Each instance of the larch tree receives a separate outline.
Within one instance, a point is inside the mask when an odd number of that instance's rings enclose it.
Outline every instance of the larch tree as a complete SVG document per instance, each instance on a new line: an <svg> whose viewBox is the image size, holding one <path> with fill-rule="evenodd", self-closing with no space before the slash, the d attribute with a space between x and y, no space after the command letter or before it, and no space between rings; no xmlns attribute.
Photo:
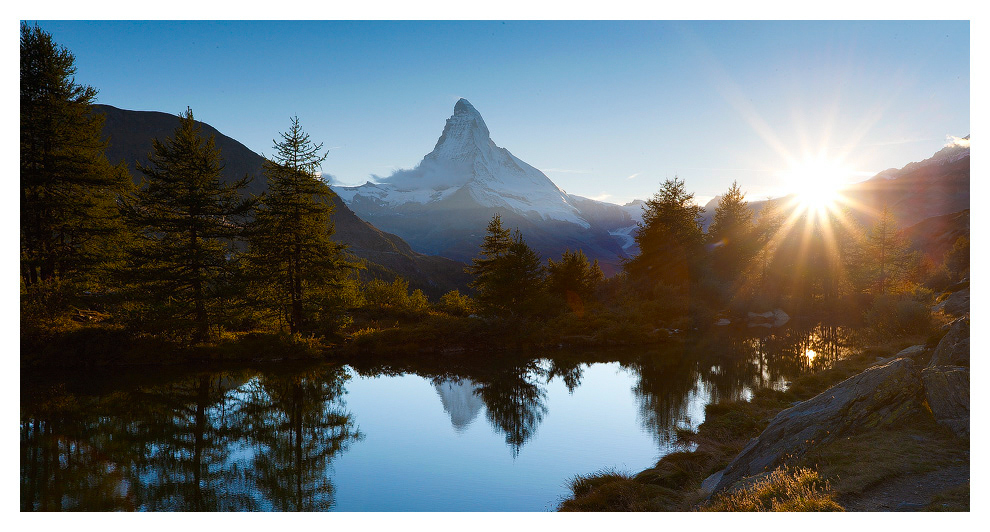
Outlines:
<svg viewBox="0 0 990 532"><path fill-rule="evenodd" d="M720 197L706 236L712 251L712 266L719 279L732 284L745 268L757 250L752 213L738 184L734 182L728 191Z"/></svg>
<svg viewBox="0 0 990 532"><path fill-rule="evenodd" d="M242 198L240 191L247 185L247 177L228 185L221 178L221 157L213 137L204 138L191 110L187 109L172 137L164 140L155 139L148 166L139 165L138 169L145 177L143 185L127 205L127 213L138 234L136 243L130 250L131 259L130 280L140 298L163 319L162 327L183 335L191 331L194 342L209 339L223 295L222 285L230 270L230 259L234 252L234 241L243 231L242 217L248 212L251 202Z"/></svg>
<svg viewBox="0 0 990 532"><path fill-rule="evenodd" d="M900 232L895 219L888 207L884 206L874 223L866 233L860 249L859 262L868 287L874 294L883 295L896 287L898 282L904 279L911 267L916 257L909 249L907 242Z"/></svg>
<svg viewBox="0 0 990 532"><path fill-rule="evenodd" d="M266 286L255 291L255 296L261 296L263 306L274 311L287 322L291 333L301 332L320 313L332 312L329 296L335 284L352 265L343 259L344 246L331 239L335 229L332 219L334 194L321 175L321 166L328 154L322 152L323 144L314 144L300 126L298 118L293 117L288 132L280 133L281 139L273 141L275 154L264 162L263 171L269 187L260 199L249 233L248 273L255 287Z"/></svg>
<svg viewBox="0 0 990 532"><path fill-rule="evenodd" d="M476 300L481 311L486 314L507 317L517 317L529 315L537 311L544 291L543 269L539 255L526 244L518 230L513 236L508 229L503 228L500 216L496 213L490 222L478 256L467 271L476 277L469 285L477 290Z"/></svg>
<svg viewBox="0 0 990 532"><path fill-rule="evenodd" d="M583 313L584 306L594 295L595 291L604 281L604 277L597 260L590 264L582 249L574 253L567 249L562 255L560 260L556 262L552 259L548 259L547 267L548 289L553 297L564 303L573 311L579 314Z"/></svg>
<svg viewBox="0 0 990 532"><path fill-rule="evenodd" d="M50 34L22 22L20 29L20 194L21 277L27 287L54 278L78 280L91 274L103 263L115 259L114 254L120 247L116 241L123 233L117 199L132 189L131 179L123 165L110 166L105 154L107 144L102 136L103 116L92 111L97 89L75 83L75 58L71 52L55 43Z"/></svg>
<svg viewBox="0 0 990 532"><path fill-rule="evenodd" d="M642 221L635 238L641 253L624 264L631 281L643 286L652 287L659 281L673 286L689 283L702 256L704 235L702 231L700 218L703 208L693 203L693 194L686 192L684 182L676 178L664 181L657 193L645 203Z"/></svg>

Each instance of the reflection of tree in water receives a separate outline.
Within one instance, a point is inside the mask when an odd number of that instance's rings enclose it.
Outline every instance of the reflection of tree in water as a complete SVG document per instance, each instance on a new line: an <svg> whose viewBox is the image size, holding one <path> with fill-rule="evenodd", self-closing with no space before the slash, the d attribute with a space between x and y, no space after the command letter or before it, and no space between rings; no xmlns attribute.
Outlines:
<svg viewBox="0 0 990 532"><path fill-rule="evenodd" d="M574 390L581 384L581 380L583 376L583 363L573 360L551 359L549 365L547 372L547 381L548 385L554 378L560 378L567 388L569 393L573 394Z"/></svg>
<svg viewBox="0 0 990 532"><path fill-rule="evenodd" d="M129 391L79 399L61 390L45 394L47 400L22 402L21 435L21 510L134 510L209 511L277 509L328 509L333 499L327 471L332 457L358 436L349 417L338 402L346 375L341 368L329 368L290 376L271 376L247 381L247 374L227 373L199 374ZM265 505L258 495L270 499Z"/></svg>
<svg viewBox="0 0 990 532"><path fill-rule="evenodd" d="M486 405L486 416L492 426L504 434L513 456L517 456L523 444L533 436L548 410L545 404L546 390L536 381L544 376L546 372L535 360L501 370L474 379L477 385L475 392Z"/></svg>
<svg viewBox="0 0 990 532"><path fill-rule="evenodd" d="M123 429L134 449L138 454L130 480L137 499L145 510L174 510L205 511L255 509L251 499L243 488L245 483L242 471L229 468L232 417L229 411L232 390L244 380L225 373L203 374L155 387L145 388L130 396L133 405L130 412L121 418L141 421Z"/></svg>
<svg viewBox="0 0 990 532"><path fill-rule="evenodd" d="M736 335L721 333L707 336L693 347L698 353L698 366L701 377L709 393L709 401L715 403L746 399L753 388L759 387L759 374L758 365L755 361L753 349L745 339Z"/></svg>
<svg viewBox="0 0 990 532"><path fill-rule="evenodd" d="M639 408L642 423L661 445L668 445L676 439L676 429L680 426L693 426L695 421L691 417L689 409L692 398L699 393L696 366L693 358L672 351L646 357L625 366L635 371L639 379L633 389Z"/></svg>
<svg viewBox="0 0 990 532"><path fill-rule="evenodd" d="M830 368L837 361L848 354L848 348L844 346L846 339L843 328L822 324L817 324L808 328L786 328L761 337L751 339L750 343L754 352L754 359L758 362L761 384L779 383L791 380L802 374L815 372Z"/></svg>
<svg viewBox="0 0 990 532"><path fill-rule="evenodd" d="M84 435L89 432L90 426L76 419L85 408L61 386L47 390L44 402L27 405L22 402L20 433L21 510L60 511L86 510L109 511L120 509L134 510L133 502L129 497L123 473L116 464L94 453L94 448L86 442Z"/></svg>
<svg viewBox="0 0 990 532"><path fill-rule="evenodd" d="M334 456L346 449L349 443L361 438L349 413L344 410L339 400L348 374L342 367L322 367L314 371L286 376L265 375L249 382L239 405L239 412L244 418L242 425L248 431L245 435L254 450L254 456L248 473L260 491L278 511L323 511L331 509L334 500L329 468Z"/></svg>
<svg viewBox="0 0 990 532"><path fill-rule="evenodd" d="M114 393L100 398L78 402L70 395L56 408L42 406L22 421L22 464L30 464L22 475L29 485L22 488L22 509L48 509L66 501L71 509L102 510L124 509L179 510L251 509L247 495L227 492L238 481L237 472L225 468L229 444L224 414L230 388L243 381L231 374L200 374L163 385L142 387L128 393Z"/></svg>

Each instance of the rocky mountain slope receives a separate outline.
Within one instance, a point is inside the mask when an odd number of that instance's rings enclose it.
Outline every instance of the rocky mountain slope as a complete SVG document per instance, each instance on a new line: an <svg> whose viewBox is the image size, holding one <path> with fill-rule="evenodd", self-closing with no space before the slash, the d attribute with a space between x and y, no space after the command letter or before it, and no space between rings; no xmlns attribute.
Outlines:
<svg viewBox="0 0 990 532"><path fill-rule="evenodd" d="M372 273L388 278L398 274L409 280L412 287L422 289L434 297L452 289L465 290L469 277L463 270L466 265L446 258L426 255L416 252L398 236L382 231L358 217L339 197L334 197L335 212L333 216L336 231L334 239L349 246L348 251L358 257L374 263L369 269ZM140 181L136 163L146 164L152 148L152 139L171 136L178 125L178 116L160 112L123 110L107 105L96 105L96 110L105 115L104 133L109 139L107 154L112 163L125 162L136 181ZM259 194L266 189L266 181L261 173L263 158L234 139L222 134L210 125L200 122L203 134L214 136L224 164L223 178L230 181L249 175L253 178L248 187L250 193Z"/></svg>

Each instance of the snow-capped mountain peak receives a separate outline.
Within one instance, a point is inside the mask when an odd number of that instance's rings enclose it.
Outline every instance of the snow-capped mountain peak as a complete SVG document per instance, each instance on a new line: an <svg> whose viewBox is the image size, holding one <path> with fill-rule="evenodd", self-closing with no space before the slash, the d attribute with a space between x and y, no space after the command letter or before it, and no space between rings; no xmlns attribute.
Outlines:
<svg viewBox="0 0 990 532"><path fill-rule="evenodd" d="M462 97L455 105L453 115L447 119L444 129L433 150L424 158L435 160L466 160L478 152L491 148L493 144L490 138L490 133L481 115L473 105Z"/></svg>
<svg viewBox="0 0 990 532"><path fill-rule="evenodd" d="M381 208L412 207L418 205L439 207L442 202L453 201L455 195L462 202L468 197L481 208L503 208L533 219L565 221L587 228L589 224L581 215L578 208L571 204L566 193L555 185L545 174L496 145L491 139L487 125L479 112L470 102L462 98L455 103L453 115L447 120L442 133L434 148L414 169L398 171L374 184L370 183L356 187L333 187L340 197L349 204L359 202L372 209L376 203Z"/></svg>

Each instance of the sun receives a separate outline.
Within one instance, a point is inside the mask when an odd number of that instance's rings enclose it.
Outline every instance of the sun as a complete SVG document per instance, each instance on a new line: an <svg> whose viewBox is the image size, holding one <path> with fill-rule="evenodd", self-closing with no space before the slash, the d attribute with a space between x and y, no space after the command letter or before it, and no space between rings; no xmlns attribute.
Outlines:
<svg viewBox="0 0 990 532"><path fill-rule="evenodd" d="M840 199L840 191L844 186L848 177L852 172L837 162L815 158L805 160L793 165L791 169L784 174L787 190L795 195L795 204L803 210L821 211L830 210Z"/></svg>

